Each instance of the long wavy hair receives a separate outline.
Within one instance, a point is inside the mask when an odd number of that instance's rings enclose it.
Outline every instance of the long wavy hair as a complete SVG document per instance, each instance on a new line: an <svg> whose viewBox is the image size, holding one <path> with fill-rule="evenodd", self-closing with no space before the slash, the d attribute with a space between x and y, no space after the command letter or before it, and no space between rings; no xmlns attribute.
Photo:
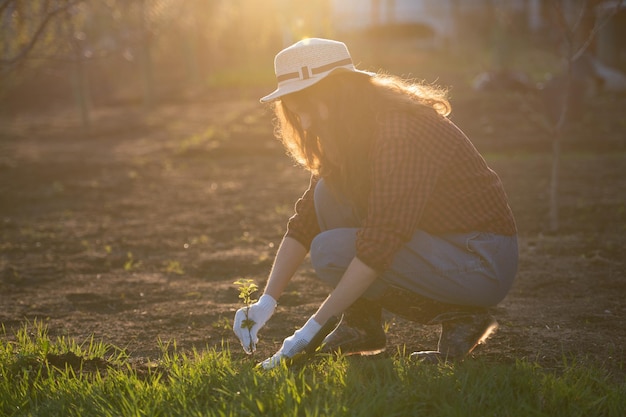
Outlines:
<svg viewBox="0 0 626 417"><path fill-rule="evenodd" d="M379 74L371 76L366 74L350 72L339 72L325 78L311 87L289 95L289 99L274 102L275 124L275 133L293 159L314 174L323 177L335 194L344 197L361 212L366 207L369 185L370 152L378 129L378 116L386 112L434 112L446 117L452 110L446 96L446 91L434 86L408 81L395 76ZM329 111L325 119L314 118L310 128L304 130L297 115L284 102L297 103L297 109L306 111L314 117L317 113L316 103L323 103Z"/></svg>

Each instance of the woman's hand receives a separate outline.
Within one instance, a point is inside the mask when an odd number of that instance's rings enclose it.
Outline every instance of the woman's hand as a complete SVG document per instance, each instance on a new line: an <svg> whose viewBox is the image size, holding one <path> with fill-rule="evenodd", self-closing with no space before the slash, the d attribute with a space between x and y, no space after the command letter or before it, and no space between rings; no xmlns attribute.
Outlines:
<svg viewBox="0 0 626 417"><path fill-rule="evenodd" d="M239 339L243 347L244 351L248 354L252 354L256 349L256 345L258 341L257 333L266 323L270 319L274 312L277 304L276 300L268 294L263 294L257 302L247 307L242 307L236 312L233 326L233 330Z"/></svg>
<svg viewBox="0 0 626 417"><path fill-rule="evenodd" d="M298 354L304 352L314 338L323 327L311 317L302 328L298 330L291 336L285 339L279 351L272 356L261 363L261 366L265 369L271 369L279 365L283 360L292 358Z"/></svg>

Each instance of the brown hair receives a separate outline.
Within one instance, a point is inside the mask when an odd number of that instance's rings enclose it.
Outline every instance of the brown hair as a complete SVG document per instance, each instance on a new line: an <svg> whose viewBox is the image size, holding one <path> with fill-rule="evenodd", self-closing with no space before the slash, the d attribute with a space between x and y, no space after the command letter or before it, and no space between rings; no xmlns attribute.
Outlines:
<svg viewBox="0 0 626 417"><path fill-rule="evenodd" d="M445 91L435 87L403 80L395 76L379 74L373 76L351 72L341 72L325 78L309 88L289 95L289 101L297 103L299 109L309 110L311 114L316 114L314 106L317 101L323 103L328 108L328 118L323 121L314 120L310 129L304 131L296 114L288 108L282 100L274 103L275 121L275 133L294 160L316 175L322 176L337 195L345 195L357 208L365 207L369 186L369 153L377 131L377 121L380 114L391 111L410 112L435 112L446 117L451 110Z"/></svg>

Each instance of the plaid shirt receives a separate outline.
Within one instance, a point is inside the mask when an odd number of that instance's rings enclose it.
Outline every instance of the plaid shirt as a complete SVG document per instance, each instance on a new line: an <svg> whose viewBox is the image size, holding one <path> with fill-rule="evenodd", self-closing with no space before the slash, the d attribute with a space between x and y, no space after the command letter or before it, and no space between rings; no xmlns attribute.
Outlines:
<svg viewBox="0 0 626 417"><path fill-rule="evenodd" d="M463 132L447 119L434 113L426 115L422 114L390 113L380 117L377 135L371 153L371 174L367 213L357 234L356 248L357 258L381 273L389 266L399 248L413 237L414 232L420 229L436 235L477 231L508 235L516 234L516 225L501 182L497 174L488 167L485 161ZM315 236L320 232L313 203L313 195L317 179L312 176L310 186L296 204L296 214L289 220L287 234L308 247Z"/></svg>

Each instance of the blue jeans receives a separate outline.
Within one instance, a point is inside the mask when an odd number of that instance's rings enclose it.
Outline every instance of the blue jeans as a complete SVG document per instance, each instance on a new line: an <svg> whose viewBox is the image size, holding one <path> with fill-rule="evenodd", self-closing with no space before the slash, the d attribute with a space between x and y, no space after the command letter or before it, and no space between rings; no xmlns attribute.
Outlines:
<svg viewBox="0 0 626 417"><path fill-rule="evenodd" d="M398 287L441 302L462 305L487 307L495 305L503 299L511 288L517 271L518 257L517 237L477 231L459 234L433 235L418 229L409 242L400 248L388 269L384 271L368 289L363 297L376 300L390 287ZM322 180L318 182L315 192L315 206L321 233L314 238L310 252L311 262L319 278L335 287L351 261L356 255L356 234L360 224L349 205L336 199Z"/></svg>

